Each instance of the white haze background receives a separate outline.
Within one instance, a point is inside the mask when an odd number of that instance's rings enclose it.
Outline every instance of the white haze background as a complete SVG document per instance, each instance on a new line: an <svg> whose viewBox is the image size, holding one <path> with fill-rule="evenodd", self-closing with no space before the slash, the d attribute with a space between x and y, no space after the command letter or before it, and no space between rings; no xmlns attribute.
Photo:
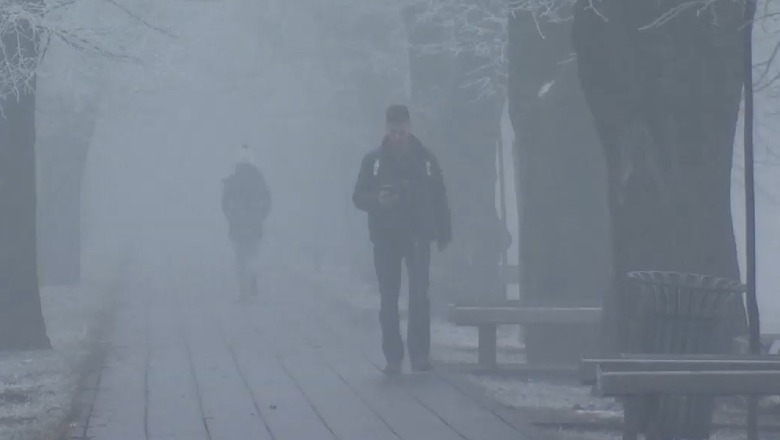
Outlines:
<svg viewBox="0 0 780 440"><path fill-rule="evenodd" d="M125 62L77 52L56 41L50 48L40 72L39 124L51 123L57 116L47 112L47 96L66 95L77 103L98 102L99 113L84 184L85 270L94 276L132 262L157 270L192 267L225 271L231 257L219 204L220 184L238 158L238 148L243 142L252 145L255 160L266 175L274 196L274 211L268 223L264 252L267 258L349 261L350 247L367 253L364 219L351 205L350 194L361 156L380 141L384 103L406 100L408 94L405 39L396 3L377 0L141 0L116 2L170 35L155 30L109 2L101 0L80 0L58 17L71 27L85 29L112 52L131 57ZM759 300L765 332L780 332L780 270L776 269L780 246L780 104L774 87L757 95ZM744 229L741 134L737 133L733 193L735 232L744 263ZM779 37L780 24L770 19L756 27L756 60L768 57ZM360 88L355 82L379 70L385 80ZM516 238L514 192L508 191L510 229ZM511 130L504 119L506 162L511 160ZM375 105L370 115L357 103L368 94ZM516 240L510 252L510 261L516 262ZM510 166L506 182L514 182Z"/></svg>

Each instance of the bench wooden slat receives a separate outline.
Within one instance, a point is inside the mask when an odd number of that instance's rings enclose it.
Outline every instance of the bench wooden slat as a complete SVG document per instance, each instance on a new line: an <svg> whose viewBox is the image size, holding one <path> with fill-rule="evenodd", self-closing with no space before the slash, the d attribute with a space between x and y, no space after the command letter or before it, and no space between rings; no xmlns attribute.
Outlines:
<svg viewBox="0 0 780 440"><path fill-rule="evenodd" d="M765 360L769 361L776 360L780 361L780 355L772 355L762 354L758 355L748 354L689 354L677 354L659 353L655 354L639 353L625 353L615 356L605 356L597 358L583 358L583 362L607 362L615 360L747 360Z"/></svg>
<svg viewBox="0 0 780 440"><path fill-rule="evenodd" d="M670 395L687 395L691 394L706 395L780 395L780 371L701 371L697 372L675 371L664 371L662 372L599 372L596 389L597 393L604 397L613 396L666 394Z"/></svg>
<svg viewBox="0 0 780 440"><path fill-rule="evenodd" d="M649 358L639 357L596 359L583 359L580 369L580 377L583 384L591 385L596 383L598 371L607 372L620 372L643 371L651 372L676 371L780 371L780 356L734 356L718 355L684 356L662 355L638 355L642 356L654 356Z"/></svg>
<svg viewBox="0 0 780 440"><path fill-rule="evenodd" d="M542 324L594 324L599 322L601 317L601 308L595 307L576 307L572 308L550 307L473 307L449 306L449 321L457 325L471 325L475 326L487 324L502 325L508 325L515 324L519 325Z"/></svg>
<svg viewBox="0 0 780 440"><path fill-rule="evenodd" d="M601 317L601 308L595 307L521 307L519 301L501 301L490 305L477 305L451 304L448 308L448 321L456 325L478 327L478 357L480 366L491 368L497 365L497 325L518 325L551 324L565 325L578 324L594 324L599 322Z"/></svg>

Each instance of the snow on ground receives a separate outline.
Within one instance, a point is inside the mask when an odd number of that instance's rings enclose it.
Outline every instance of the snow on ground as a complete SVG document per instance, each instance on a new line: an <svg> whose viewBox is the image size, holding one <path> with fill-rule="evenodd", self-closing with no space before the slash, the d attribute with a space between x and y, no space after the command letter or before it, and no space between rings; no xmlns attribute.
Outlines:
<svg viewBox="0 0 780 440"><path fill-rule="evenodd" d="M605 417L620 415L620 406L610 399L602 399L592 396L589 387L573 385L569 383L558 383L528 380L520 380L512 378L502 378L480 377L471 376L469 379L477 383L483 387L501 403L505 406L523 408L521 407L535 408L552 407L592 413L602 413Z"/></svg>
<svg viewBox="0 0 780 440"><path fill-rule="evenodd" d="M77 392L80 373L95 344L100 318L104 316L109 302L104 290L91 287L76 288L42 288L41 296L48 334L53 346L53 350L16 353L0 353L0 438L6 440L36 440L45 439L67 419Z"/></svg>

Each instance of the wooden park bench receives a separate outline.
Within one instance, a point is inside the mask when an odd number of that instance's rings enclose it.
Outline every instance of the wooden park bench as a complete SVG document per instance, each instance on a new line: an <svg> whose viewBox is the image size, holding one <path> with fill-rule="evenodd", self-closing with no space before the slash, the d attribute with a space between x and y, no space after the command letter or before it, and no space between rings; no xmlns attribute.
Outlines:
<svg viewBox="0 0 780 440"><path fill-rule="evenodd" d="M665 377L673 377L675 374L665 374L672 372L685 372L689 373L708 372L752 372L775 371L780 372L780 356L774 355L676 355L624 354L617 357L591 358L584 358L581 364L580 373L580 381L586 385L593 385L597 394L610 395L614 392L630 391L635 387L639 387L642 381L641 377L648 377L655 373L659 373ZM699 385L693 384L682 386L694 388ZM633 377L639 377L635 382L631 382ZM715 388L729 385L718 384Z"/></svg>
<svg viewBox="0 0 780 440"><path fill-rule="evenodd" d="M622 355L614 358L584 359L581 365L581 379L584 384L593 385L596 394L603 397L631 398L648 400L664 396L757 396L780 395L780 356L769 355ZM623 439L636 439L641 429L638 420L626 410L624 417ZM658 426L649 426L648 440L659 439Z"/></svg>
<svg viewBox="0 0 780 440"><path fill-rule="evenodd" d="M597 396L622 398L624 408L624 439L634 439L643 432L648 440L675 438L706 439L710 434L715 396L780 394L780 357L736 355L727 354L731 348L727 337L737 329L744 288L738 281L688 273L652 272L629 272L630 287L625 290L622 313L624 343L631 353L609 358L582 360L582 382L593 384Z"/></svg>
<svg viewBox="0 0 780 440"><path fill-rule="evenodd" d="M448 321L459 326L472 326L478 328L478 361L481 366L494 368L497 364L497 327L503 325L517 325L524 326L536 324L595 324L600 321L601 309L593 307L525 307L517 300L509 300L490 304L451 304L448 309ZM519 284L519 268L515 265L502 272L503 281L508 285Z"/></svg>

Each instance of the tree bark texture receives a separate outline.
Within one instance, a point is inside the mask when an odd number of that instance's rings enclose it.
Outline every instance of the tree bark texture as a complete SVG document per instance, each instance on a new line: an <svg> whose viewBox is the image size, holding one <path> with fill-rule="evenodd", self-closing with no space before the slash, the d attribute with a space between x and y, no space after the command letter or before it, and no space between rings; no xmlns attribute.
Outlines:
<svg viewBox="0 0 780 440"><path fill-rule="evenodd" d="M637 270L672 270L740 279L730 201L733 146L742 87L742 45L741 32L743 9L741 2L717 2L705 10L688 10L659 25L646 27L683 1L602 0L595 10L589 1L580 0L576 6L573 35L581 84L596 124L607 164L609 208L613 249L613 283L605 302L605 315L613 349L625 349L626 322L620 320L623 303L631 293L625 277L627 272Z"/></svg>
<svg viewBox="0 0 780 440"><path fill-rule="evenodd" d="M599 306L609 284L610 250L609 223L606 194L606 170L598 136L578 80L577 63L573 56L570 22L557 23L531 13L517 11L509 17L509 111L515 134L515 162L520 231L521 296L525 304L532 306ZM525 342L529 361L545 362L576 361L595 344L595 329L579 326L539 325L525 328Z"/></svg>

